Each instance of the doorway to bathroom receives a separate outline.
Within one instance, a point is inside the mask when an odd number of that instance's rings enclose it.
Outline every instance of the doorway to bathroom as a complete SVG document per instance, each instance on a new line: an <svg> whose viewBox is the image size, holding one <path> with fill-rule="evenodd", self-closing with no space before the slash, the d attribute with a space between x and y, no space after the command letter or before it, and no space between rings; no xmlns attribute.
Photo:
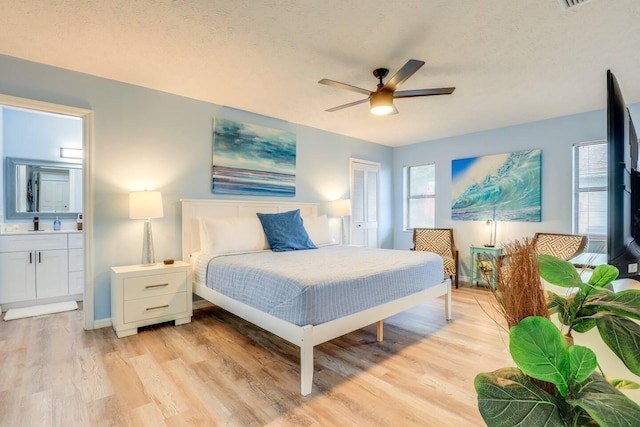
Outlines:
<svg viewBox="0 0 640 427"><path fill-rule="evenodd" d="M80 253L69 244L69 288L84 301L84 329L93 329L94 321L92 276L93 270L91 243L92 239L91 206L92 198L90 160L93 131L93 112L89 110L0 94L0 169L2 210L0 210L0 222L9 227L19 227L36 216L43 222L45 228L53 228L56 217L63 222L63 230L77 227L78 214L83 216L83 233L72 240L79 241ZM78 272L74 272L74 261Z"/></svg>

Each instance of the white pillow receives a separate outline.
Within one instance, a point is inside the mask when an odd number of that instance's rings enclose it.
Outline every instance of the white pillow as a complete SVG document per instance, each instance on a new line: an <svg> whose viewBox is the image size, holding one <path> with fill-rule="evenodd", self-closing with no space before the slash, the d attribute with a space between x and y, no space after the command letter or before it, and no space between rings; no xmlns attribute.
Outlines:
<svg viewBox="0 0 640 427"><path fill-rule="evenodd" d="M200 218L200 241L201 251L211 254L218 254L242 252L257 251L270 249L260 221L257 217L214 217L212 218Z"/></svg>
<svg viewBox="0 0 640 427"><path fill-rule="evenodd" d="M319 245L330 244L334 243L333 239L330 232L327 216L325 215L314 217L303 217L303 225L312 242L317 246Z"/></svg>

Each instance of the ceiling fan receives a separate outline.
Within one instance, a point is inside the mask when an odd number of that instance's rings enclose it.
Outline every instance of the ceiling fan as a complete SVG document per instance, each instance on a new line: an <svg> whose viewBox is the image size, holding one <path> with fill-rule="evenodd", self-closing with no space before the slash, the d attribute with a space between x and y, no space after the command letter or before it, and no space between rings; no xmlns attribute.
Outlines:
<svg viewBox="0 0 640 427"><path fill-rule="evenodd" d="M452 93L456 87L428 89L424 89L397 91L398 87L402 84L426 63L419 60L411 59L394 75L384 84L383 79L388 75L389 70L385 68L378 68L373 71L373 75L380 80L376 90L372 91L347 84L327 79L322 79L318 83L367 95L368 98L331 108L325 111L332 112L364 103L370 101L371 113L379 115L395 114L399 112L393 104L393 99L439 95L447 95Z"/></svg>

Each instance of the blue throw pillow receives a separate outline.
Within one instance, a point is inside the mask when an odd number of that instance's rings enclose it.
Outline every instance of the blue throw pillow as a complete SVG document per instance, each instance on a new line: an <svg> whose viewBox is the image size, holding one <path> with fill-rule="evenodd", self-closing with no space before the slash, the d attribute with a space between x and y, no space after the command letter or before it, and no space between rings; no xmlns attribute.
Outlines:
<svg viewBox="0 0 640 427"><path fill-rule="evenodd" d="M257 213L272 251L278 252L308 249L316 249L316 247L309 237L303 225L303 221L301 217L299 209L297 210L274 214L269 214Z"/></svg>

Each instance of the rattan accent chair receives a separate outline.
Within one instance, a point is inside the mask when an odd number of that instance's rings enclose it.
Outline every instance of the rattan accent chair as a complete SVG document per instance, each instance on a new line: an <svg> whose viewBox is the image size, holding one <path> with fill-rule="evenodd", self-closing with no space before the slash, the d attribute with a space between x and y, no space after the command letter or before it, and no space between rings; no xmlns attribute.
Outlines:
<svg viewBox="0 0 640 427"><path fill-rule="evenodd" d="M455 287L459 288L458 270L459 272L459 253L455 246L453 233L453 229L447 228L413 228L413 248L410 250L433 252L441 256L444 262L444 274L454 279Z"/></svg>
<svg viewBox="0 0 640 427"><path fill-rule="evenodd" d="M550 233L545 233L537 232L533 238L533 243L537 254L542 254L551 255L566 261L570 260L584 251L588 242L587 236L570 234ZM509 271L513 267L508 260L508 255L501 255L498 259L498 264L497 266L499 274L508 277Z"/></svg>
<svg viewBox="0 0 640 427"><path fill-rule="evenodd" d="M564 260L569 260L583 252L587 244L588 240L586 236L569 234L547 233L535 233L533 240L537 253L551 255Z"/></svg>

